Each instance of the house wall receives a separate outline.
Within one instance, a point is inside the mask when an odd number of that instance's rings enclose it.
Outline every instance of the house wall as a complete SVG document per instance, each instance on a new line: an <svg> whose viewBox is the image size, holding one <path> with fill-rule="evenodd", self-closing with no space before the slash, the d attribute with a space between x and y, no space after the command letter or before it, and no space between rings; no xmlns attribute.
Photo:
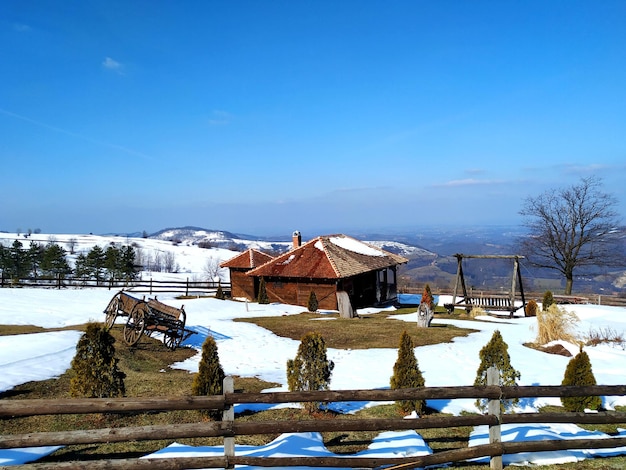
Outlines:
<svg viewBox="0 0 626 470"><path fill-rule="evenodd" d="M231 298L245 298L251 301L256 300L255 283L255 278L246 275L244 270L236 270L231 268L230 272L231 284Z"/></svg>
<svg viewBox="0 0 626 470"><path fill-rule="evenodd" d="M270 302L280 302L295 305L300 305L304 307L308 307L308 302L311 291L315 292L316 297L318 301L318 308L323 309L334 310L338 309L336 293L336 283L332 280L320 280L305 282L297 280L284 280L280 279L266 278L266 291Z"/></svg>

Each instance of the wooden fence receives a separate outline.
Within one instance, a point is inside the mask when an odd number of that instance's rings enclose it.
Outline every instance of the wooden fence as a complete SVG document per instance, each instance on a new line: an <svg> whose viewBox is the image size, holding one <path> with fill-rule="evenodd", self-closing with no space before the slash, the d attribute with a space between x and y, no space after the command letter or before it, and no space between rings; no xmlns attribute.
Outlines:
<svg viewBox="0 0 626 470"><path fill-rule="evenodd" d="M516 442L500 442L500 424L557 423L606 424L626 423L626 412L500 414L500 400L525 397L626 396L626 385L604 386L529 386L507 387L497 385L446 387L427 387L415 389L253 393L234 393L232 377L227 377L224 386L225 394L215 396L168 398L65 399L0 399L0 419L26 416L93 413L116 413L211 409L224 411L222 421L204 421L196 423L32 433L0 436L0 449L59 445L88 444L204 437L224 437L224 455L219 457L115 459L32 464L5 468L26 470L47 469L136 469L231 468L235 465L253 465L267 467L311 466L317 467L374 468L391 465L404 469L444 464L483 457L491 457L491 468L502 468L502 454L577 449L612 448L626 446L626 437L594 439L548 440ZM303 432L412 430L480 425L490 426L490 444L437 452L424 456L389 458L363 457L255 457L236 454L234 440L235 436ZM458 399L462 398L484 398L489 400L488 414L410 419L347 419L288 421L244 422L237 421L233 412L235 404L276 404L298 402L386 401L426 399Z"/></svg>
<svg viewBox="0 0 626 470"><path fill-rule="evenodd" d="M13 287L68 288L106 288L112 290L127 290L135 292L143 292L151 294L162 293L178 293L186 295L215 295L219 285L225 293L229 295L232 285L228 282L204 281L195 281L187 279L183 281L170 280L164 281L150 279L129 280L82 278L65 277L59 276L55 278L47 279L42 278L34 279L29 278L19 279L10 279L0 278L0 288Z"/></svg>

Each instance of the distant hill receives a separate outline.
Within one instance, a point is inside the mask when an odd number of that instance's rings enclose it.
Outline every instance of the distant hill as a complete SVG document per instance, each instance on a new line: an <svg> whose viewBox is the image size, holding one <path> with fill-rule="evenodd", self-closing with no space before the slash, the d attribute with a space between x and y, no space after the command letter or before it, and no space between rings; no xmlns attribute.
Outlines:
<svg viewBox="0 0 626 470"><path fill-rule="evenodd" d="M188 226L187 227L163 229L149 236L149 238L173 242L186 245L197 245L203 247L213 247L224 248L236 251L244 251L249 248L253 248L273 253L288 251L292 246L292 240L267 240L260 237L236 234L227 231ZM406 257L411 256L434 256L436 254L422 248L391 240L377 240L373 241L361 240L383 249Z"/></svg>
<svg viewBox="0 0 626 470"><path fill-rule="evenodd" d="M518 242L525 233L521 227L499 226L485 226L475 227L466 226L462 227L446 227L418 228L401 232L345 233L348 235L409 259L408 263L400 268L399 275L403 285L422 287L425 282L448 290L453 289L457 268L456 253L476 255L506 255L519 254ZM234 251L244 251L250 247L275 255L289 250L293 245L289 236L279 240L270 240L266 238L232 233L227 231L188 226L179 228L168 228L152 234L149 238L185 245L196 245L203 248L222 248ZM511 260L469 260L463 263L467 287L480 291L509 291L513 267ZM580 270L574 284L575 291L582 293L619 293L626 283L626 271L623 266L616 268L601 267L584 273ZM557 292L563 288L561 276L556 271L534 268L525 260L521 260L521 270L525 290L540 292L551 290ZM614 235L620 239L626 240L626 228L620 228ZM315 237L322 234L313 234L303 238L303 242ZM622 251L626 252L626 244Z"/></svg>
<svg viewBox="0 0 626 470"><path fill-rule="evenodd" d="M518 242L524 233L520 227L496 226L480 227L443 227L419 228L401 231L345 233L350 236L396 254L406 257L410 261L400 267L398 275L401 279L401 284L421 289L425 282L436 288L447 290L453 289L457 268L456 253L476 255L491 254L519 254ZM141 233L106 235L21 234L16 237L26 243L35 240L45 243L52 240L62 243L69 249L72 239L78 239L77 252L85 250L95 244L113 243L117 244L130 243L149 254L170 250L185 252L189 259L179 262L181 269L193 271L202 270L196 266L199 252L205 257L217 256L212 252L198 249L222 249L234 253L254 248L276 256L292 248L291 234L276 239L192 226L166 228L152 234ZM467 260L463 267L468 287L480 291L509 291L513 264L510 260ZM578 271L574 283L574 291L583 294L621 294L626 286L626 263L616 266L602 266ZM564 282L559 273L553 270L535 268L526 260L521 260L521 269L525 291L541 292L551 290L556 293L564 290ZM626 259L626 227L621 227L612 234L619 241L615 259ZM17 234L0 234L0 244L10 246ZM303 234L304 242L325 233ZM221 256L232 256L224 251ZM188 246L193 250L184 250Z"/></svg>

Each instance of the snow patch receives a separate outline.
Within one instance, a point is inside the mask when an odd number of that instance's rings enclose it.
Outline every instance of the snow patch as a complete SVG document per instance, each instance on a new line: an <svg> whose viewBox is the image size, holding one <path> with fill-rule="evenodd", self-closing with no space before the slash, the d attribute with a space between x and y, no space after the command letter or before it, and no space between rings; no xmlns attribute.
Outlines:
<svg viewBox="0 0 626 470"><path fill-rule="evenodd" d="M346 250L365 255L370 256L377 256L381 257L386 255L381 251L364 243L352 238L344 237L329 237L330 242Z"/></svg>

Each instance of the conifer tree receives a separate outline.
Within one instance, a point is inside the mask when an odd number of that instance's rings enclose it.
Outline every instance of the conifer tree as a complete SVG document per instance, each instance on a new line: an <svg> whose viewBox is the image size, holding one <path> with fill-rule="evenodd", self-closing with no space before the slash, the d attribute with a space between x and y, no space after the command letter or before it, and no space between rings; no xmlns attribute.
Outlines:
<svg viewBox="0 0 626 470"><path fill-rule="evenodd" d="M429 327L431 323L434 316L434 299L431 292L430 286L426 284L417 310L418 318L417 325L422 328Z"/></svg>
<svg viewBox="0 0 626 470"><path fill-rule="evenodd" d="M596 380L592 370L591 362L586 352L583 351L581 346L580 352L568 362L562 383L563 386L585 386L596 385ZM586 409L597 410L602 404L602 399L598 396L574 396L572 397L561 397L561 402L564 408L570 412L582 412Z"/></svg>
<svg viewBox="0 0 626 470"><path fill-rule="evenodd" d="M414 346L411 337L406 331L401 334L398 352L398 356L393 368L393 374L390 380L390 385L392 389L424 387L425 381L419 367L414 351ZM414 411L418 414L422 414L425 408L425 404L424 400L405 400L396 402L397 407L404 413L410 413Z"/></svg>
<svg viewBox="0 0 626 470"><path fill-rule="evenodd" d="M553 304L554 304L554 300L552 292L548 290L544 294L542 302L542 311L548 311L549 307Z"/></svg>
<svg viewBox="0 0 626 470"><path fill-rule="evenodd" d="M474 384L476 386L482 386L487 385L487 370L492 366L497 367L499 374L499 385L504 386L514 386L518 384L516 382L521 376L520 372L513 368L510 361L510 356L508 352L508 346L502 337L499 331L495 330L490 340L481 350L479 354L481 361ZM501 400L503 411L518 403L519 399ZM482 411L486 410L487 399L477 399L476 406Z"/></svg>
<svg viewBox="0 0 626 470"><path fill-rule="evenodd" d="M257 299L259 304L269 304L269 299L267 294L266 289L265 281L263 277L261 277L259 285L258 299Z"/></svg>
<svg viewBox="0 0 626 470"><path fill-rule="evenodd" d="M287 375L288 387L290 391L305 391L328 390L334 365L333 361L328 360L327 355L327 350L324 339L319 333L313 332L309 332L302 337L301 342L296 357L287 361ZM305 410L311 413L319 409L320 403L316 402L304 403Z"/></svg>
<svg viewBox="0 0 626 470"><path fill-rule="evenodd" d="M43 249L40 267L44 275L57 277L58 276L64 277L72 271L66 259L66 252L62 247L55 243L48 243Z"/></svg>
<svg viewBox="0 0 626 470"><path fill-rule="evenodd" d="M71 364L70 394L75 397L100 398L107 398L123 396L125 392L124 379L126 375L118 369L118 361L115 357L114 339L104 325L96 323L88 323L85 332L78 342L76 353Z"/></svg>
<svg viewBox="0 0 626 470"><path fill-rule="evenodd" d="M218 280L218 286L216 291L215 298L222 300L226 299L225 298L225 295L220 280Z"/></svg>
<svg viewBox="0 0 626 470"><path fill-rule="evenodd" d="M195 376L192 385L192 396L219 395L223 393L223 383L225 374L221 365L220 365L217 345L213 337L209 334L203 343L200 363L198 372ZM211 410L206 412L212 419L220 419L221 413L217 410Z"/></svg>
<svg viewBox="0 0 626 470"><path fill-rule="evenodd" d="M427 304L430 309L434 309L435 305L434 298L430 287L429 284L426 284L422 295L421 302L422 303Z"/></svg>
<svg viewBox="0 0 626 470"><path fill-rule="evenodd" d="M316 312L318 309L318 303L316 295L314 291L311 291L308 300L308 311L311 312Z"/></svg>

